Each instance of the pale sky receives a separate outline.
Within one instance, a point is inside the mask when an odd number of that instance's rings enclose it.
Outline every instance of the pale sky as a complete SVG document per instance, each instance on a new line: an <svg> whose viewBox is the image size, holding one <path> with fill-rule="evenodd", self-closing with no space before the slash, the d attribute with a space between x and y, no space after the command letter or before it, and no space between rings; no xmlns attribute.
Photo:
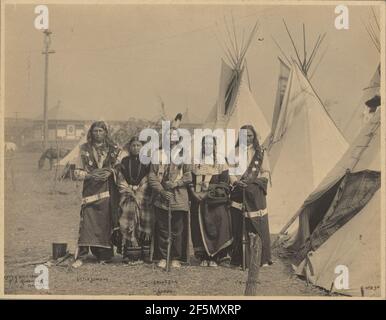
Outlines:
<svg viewBox="0 0 386 320"><path fill-rule="evenodd" d="M367 86L379 62L379 54L373 45L361 21L368 22L371 17L370 7L349 6L349 30L336 30L334 26L334 6L268 6L250 5L238 6L202 5L73 5L62 5L49 5L49 28L53 31L51 48L57 52L50 56L49 75L49 107L55 106L59 99L63 107L68 108L87 119L123 120L133 117L152 119L159 110L158 94L165 102L169 117L189 107L191 115L203 120L215 102L218 94L220 59L225 56L215 37L225 38L224 17L230 22L233 15L240 40L243 28L249 30L257 19L260 26L258 35L263 41L254 40L247 54L247 60L253 95L270 123L277 84L279 50L271 39L271 35L279 42L284 51L294 54L282 20L286 20L299 49L303 52L302 23L306 24L307 48L309 55L318 33L328 32L325 41L321 47L314 66L327 49L311 81L322 101L327 101L332 116L339 126L343 125L349 109L357 106L363 89ZM5 11L5 90L6 116L14 116L14 112L19 112L19 117L35 117L43 112L43 79L44 57L41 53L43 46L43 33L34 28L34 5L8 4Z"/></svg>

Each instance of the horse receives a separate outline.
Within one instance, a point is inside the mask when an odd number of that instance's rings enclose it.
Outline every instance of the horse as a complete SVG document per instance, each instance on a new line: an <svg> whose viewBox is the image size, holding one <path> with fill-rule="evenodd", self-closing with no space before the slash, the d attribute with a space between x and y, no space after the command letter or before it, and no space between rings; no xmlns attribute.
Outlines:
<svg viewBox="0 0 386 320"><path fill-rule="evenodd" d="M51 171L53 167L53 163L55 159L61 159L65 157L70 151L69 149L59 148L50 147L43 152L38 162L38 168L41 169L44 167L45 160L48 159L50 164L50 169Z"/></svg>
<svg viewBox="0 0 386 320"><path fill-rule="evenodd" d="M5 142L4 148L5 146L5 151L6 155L8 153L14 154L13 153L17 151L17 147L15 143L11 142Z"/></svg>

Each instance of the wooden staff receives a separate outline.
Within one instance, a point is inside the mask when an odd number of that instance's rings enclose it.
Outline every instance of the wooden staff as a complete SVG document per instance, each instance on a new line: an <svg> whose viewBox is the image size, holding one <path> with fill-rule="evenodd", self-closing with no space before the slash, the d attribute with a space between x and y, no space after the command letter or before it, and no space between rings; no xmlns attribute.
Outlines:
<svg viewBox="0 0 386 320"><path fill-rule="evenodd" d="M187 223L186 228L187 226L187 233L186 231L187 236L186 245L186 262L189 266L190 264L190 250L189 241L191 238L191 226L190 209L190 203L189 205L189 209L187 213Z"/></svg>
<svg viewBox="0 0 386 320"><path fill-rule="evenodd" d="M246 234L245 216L246 212L245 195L245 188L243 188L243 194L242 213L242 270L245 271L246 269L246 237L245 232Z"/></svg>
<svg viewBox="0 0 386 320"><path fill-rule="evenodd" d="M167 252L166 267L166 271L169 272L170 270L170 261L171 255L172 237L172 227L171 223L172 221L172 217L170 201L169 200L168 209L168 241Z"/></svg>

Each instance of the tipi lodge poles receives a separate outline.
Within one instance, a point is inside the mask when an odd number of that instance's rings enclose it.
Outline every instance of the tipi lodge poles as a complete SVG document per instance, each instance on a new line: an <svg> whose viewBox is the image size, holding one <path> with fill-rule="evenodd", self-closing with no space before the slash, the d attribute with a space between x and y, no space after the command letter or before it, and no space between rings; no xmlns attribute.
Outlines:
<svg viewBox="0 0 386 320"><path fill-rule="evenodd" d="M296 60L303 73L307 76L308 72L317 52L318 52L320 46L324 39L325 39L326 33L318 35L314 45L308 58L307 54L306 31L304 22L302 26L303 30L303 59L301 59L300 55L294 40L290 31L284 19L283 18L283 23L285 27L286 31L291 43L297 59ZM276 44L284 56L288 63L288 58L278 44L275 39L273 39ZM292 61L294 59L291 57Z"/></svg>
<svg viewBox="0 0 386 320"><path fill-rule="evenodd" d="M256 22L250 31L248 36L246 37L244 29L241 35L241 42L236 31L235 19L232 14L231 21L230 23L224 15L224 25L225 35L221 43L216 35L216 38L225 54L226 58L228 59L234 69L238 70L242 69L246 54L253 40L256 36L257 32L259 28L259 23L257 20Z"/></svg>

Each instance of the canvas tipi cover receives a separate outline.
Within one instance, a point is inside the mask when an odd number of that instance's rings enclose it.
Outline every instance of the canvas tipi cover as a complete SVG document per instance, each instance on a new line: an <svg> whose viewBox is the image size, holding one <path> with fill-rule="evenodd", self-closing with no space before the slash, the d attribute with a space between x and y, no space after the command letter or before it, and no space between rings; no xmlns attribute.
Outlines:
<svg viewBox="0 0 386 320"><path fill-rule="evenodd" d="M263 141L267 138L270 132L270 127L261 109L257 104L250 90L245 66L236 76L236 71L229 66L226 62L222 60L222 64L220 80L219 94L217 102L210 112L204 124L204 128L224 128L235 129L237 134L239 128L244 125L253 125L260 137L260 140Z"/></svg>
<svg viewBox="0 0 386 320"><path fill-rule="evenodd" d="M80 150L80 146L85 143L86 143L86 135L84 135L79 141L75 147L62 159L60 160L59 165L64 166L68 165L69 164L76 164L79 158Z"/></svg>
<svg viewBox="0 0 386 320"><path fill-rule="evenodd" d="M381 271L380 252L380 227L381 223L380 208L380 191L379 189L364 208L347 223L336 232L320 247L314 252L310 252L305 260L299 266L296 273L301 275L305 275L310 282L322 288L343 294L353 296L380 296ZM347 267L348 275L348 287L335 286L334 282L341 271L339 266Z"/></svg>
<svg viewBox="0 0 386 320"><path fill-rule="evenodd" d="M292 63L291 69L275 131L268 152L271 165L272 179L272 187L268 193L268 207L270 215L270 228L272 233L277 233L296 212L306 198L319 184L325 176L342 156L347 149L348 144L326 111L322 103L313 88L296 63Z"/></svg>
<svg viewBox="0 0 386 320"><path fill-rule="evenodd" d="M363 94L357 107L353 111L353 112L346 124L343 130L344 135L349 142L353 141L360 131L365 122L368 108L364 103L376 95L380 95L380 65L379 65L373 76L368 86L363 89Z"/></svg>
<svg viewBox="0 0 386 320"><path fill-rule="evenodd" d="M335 269L336 265L346 265L350 271L350 288L339 292L351 295L374 295L378 290L370 289L379 286L380 268L379 262L380 222L380 116L381 110L378 108L373 117L365 124L360 133L342 158L314 191L306 200L299 211L300 226L296 234L287 244L287 250L292 251L296 260L299 264L296 273L307 277L309 281L330 291L332 282L336 278Z"/></svg>
<svg viewBox="0 0 386 320"><path fill-rule="evenodd" d="M244 125L252 125L256 130L259 136L259 141L264 141L268 136L270 132L270 127L261 109L257 104L254 99L250 90L246 77L246 72L243 72L237 94L232 108L228 111L226 127L238 131L239 128Z"/></svg>
<svg viewBox="0 0 386 320"><path fill-rule="evenodd" d="M273 136L276 130L276 128L280 114L281 109L289 77L291 68L280 58L278 58L279 62L279 72L278 83L273 113L272 117L271 132L268 138L264 142L265 148L269 148L270 145L273 141ZM274 166L274 163L271 163L271 166Z"/></svg>
<svg viewBox="0 0 386 320"><path fill-rule="evenodd" d="M203 124L203 128L213 129L216 127L217 119L217 113L218 115L217 106L217 102L210 110L209 114L208 115Z"/></svg>

